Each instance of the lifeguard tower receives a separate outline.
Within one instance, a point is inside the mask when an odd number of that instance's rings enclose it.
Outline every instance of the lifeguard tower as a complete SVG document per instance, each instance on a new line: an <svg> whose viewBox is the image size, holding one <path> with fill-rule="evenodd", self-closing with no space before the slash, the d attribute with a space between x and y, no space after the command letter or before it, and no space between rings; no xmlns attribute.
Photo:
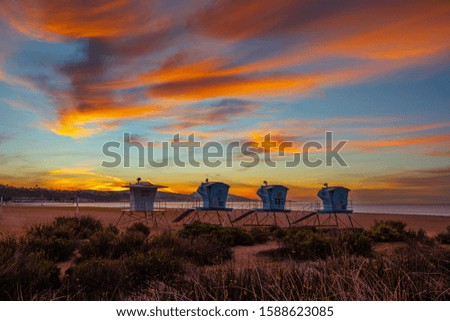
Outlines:
<svg viewBox="0 0 450 321"><path fill-rule="evenodd" d="M352 228L354 226L350 214L354 212L349 207L348 197L350 190L342 186L329 186L326 182L323 187L317 194L322 201L322 207L318 207L315 211L308 213L304 216L293 222L293 224L298 223L303 221L307 225L319 226L324 227L337 227L340 223L346 226L345 222L337 214L342 214L346 215Z"/></svg>
<svg viewBox="0 0 450 321"><path fill-rule="evenodd" d="M150 221L154 227L158 226L158 223L165 218L165 208L155 207L155 199L158 188L166 188L166 186L156 185L149 182L142 182L141 178L137 178L136 184L130 184L123 187L128 187L130 191L130 207L122 209L122 214L116 224L116 226L123 224L129 224L133 222L142 222L149 226Z"/></svg>
<svg viewBox="0 0 450 321"><path fill-rule="evenodd" d="M325 187L321 189L318 193L318 197L322 200L323 204L323 208L318 211L321 213L352 213L353 211L348 209L348 195L350 190L341 186L329 187L326 184Z"/></svg>
<svg viewBox="0 0 450 321"><path fill-rule="evenodd" d="M202 197L202 206L200 206L189 208L176 218L172 221L176 223L183 221L187 223L191 223L195 221L224 225L226 221L221 215L221 213L225 212L229 222L228 213L234 209L226 207L227 198L228 198L229 185L221 182L211 182L207 179L198 187L197 192Z"/></svg>
<svg viewBox="0 0 450 321"><path fill-rule="evenodd" d="M258 226L274 226L283 225L280 217L280 213L285 215L285 219L288 225L290 225L288 214L292 211L285 209L288 188L282 185L268 185L266 180L264 183L257 191L257 195L261 198L262 208L257 208L249 210L231 221L232 224L242 221L243 225Z"/></svg>

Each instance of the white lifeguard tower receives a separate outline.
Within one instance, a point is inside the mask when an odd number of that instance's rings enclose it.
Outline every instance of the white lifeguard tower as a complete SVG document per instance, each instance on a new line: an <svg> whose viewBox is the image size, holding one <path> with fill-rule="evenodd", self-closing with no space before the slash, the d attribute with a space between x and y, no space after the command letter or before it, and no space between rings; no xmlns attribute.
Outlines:
<svg viewBox="0 0 450 321"><path fill-rule="evenodd" d="M341 186L328 187L326 184L318 193L318 197L322 200L323 204L323 208L318 211L321 213L352 213L353 211L348 209L348 199L349 189Z"/></svg>
<svg viewBox="0 0 450 321"><path fill-rule="evenodd" d="M262 210L277 211L284 211L285 207L288 188L282 185L269 185L265 184L258 189L257 194L261 199L263 206Z"/></svg>
<svg viewBox="0 0 450 321"><path fill-rule="evenodd" d="M257 208L251 209L245 212L231 221L233 223L243 220L243 225L254 226L277 226L286 224L290 225L289 217L286 215L292 211L285 208L288 188L282 185L268 185L266 180L263 185L259 187L256 194L261 198L262 208ZM281 224L279 214L284 213L286 221L285 224Z"/></svg>
<svg viewBox="0 0 450 321"><path fill-rule="evenodd" d="M227 197L228 199L228 193L230 186L221 182L211 182L207 179L201 183L196 192L202 197L202 206L189 208L172 221L176 223L183 220L188 223L191 223L195 221L224 225L227 220L224 219L221 214L223 212L227 213L228 222L229 220L228 213L234 209L226 207ZM213 216L209 215L212 213L216 215Z"/></svg>
<svg viewBox="0 0 450 321"><path fill-rule="evenodd" d="M209 210L217 210L215 209L223 210L227 209L226 207L226 203L228 196L228 191L230 186L221 182L210 182L207 180L201 183L196 192L202 197L203 206L196 209Z"/></svg>
<svg viewBox="0 0 450 321"><path fill-rule="evenodd" d="M350 214L354 212L350 207L348 196L350 191L348 188L341 186L329 186L326 182L323 187L317 194L322 201L322 207L318 206L315 211L310 212L293 222L293 224L303 222L307 225L322 227L338 227L340 224L346 226L345 222L337 214L342 214L346 215L351 227L353 227L353 222Z"/></svg>
<svg viewBox="0 0 450 321"><path fill-rule="evenodd" d="M122 214L115 226L117 226L124 223L129 224L133 222L142 222L148 225L151 220L153 226L157 226L161 219L165 218L165 208L160 207L155 207L155 199L158 188L165 188L168 186L156 185L148 182L142 182L141 178L137 178L136 183L125 186L123 187L128 187L130 191L130 207L122 209Z"/></svg>

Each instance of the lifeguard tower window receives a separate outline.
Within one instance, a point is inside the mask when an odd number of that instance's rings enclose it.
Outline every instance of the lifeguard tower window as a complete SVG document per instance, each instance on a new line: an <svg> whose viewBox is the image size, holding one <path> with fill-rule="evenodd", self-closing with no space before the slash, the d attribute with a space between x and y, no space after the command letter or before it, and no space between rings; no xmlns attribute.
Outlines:
<svg viewBox="0 0 450 321"><path fill-rule="evenodd" d="M141 196L150 196L151 193L150 190L143 190L145 189L141 190Z"/></svg>

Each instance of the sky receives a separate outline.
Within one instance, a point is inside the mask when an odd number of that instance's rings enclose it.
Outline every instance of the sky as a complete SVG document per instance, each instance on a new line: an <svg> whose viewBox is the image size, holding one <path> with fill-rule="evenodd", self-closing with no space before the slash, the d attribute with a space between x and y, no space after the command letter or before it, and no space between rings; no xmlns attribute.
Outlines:
<svg viewBox="0 0 450 321"><path fill-rule="evenodd" d="M364 0L320 1L307 0L181 1L110 0L104 1L26 0L0 1L0 184L61 189L119 190L137 178L168 186L168 192L191 193L206 178L230 184L230 193L253 198L262 181L289 186L288 198L295 200L313 200L324 182L349 187L353 201L379 203L450 203L450 1ZM269 167L264 160L270 155L259 146L252 151L261 158L253 168L239 165L245 157L239 151L228 154L232 166L208 167L202 160L202 148L194 150L200 166L176 166L170 149L167 157L162 153L163 142L173 142L176 133L183 142L192 133L202 146L209 142L217 142L224 146L232 142L261 142L269 132L274 143L293 142L283 156L274 156L275 167ZM337 160L312 168L302 162L293 167L286 167L286 159L299 152L303 158L303 145L308 142L317 142L325 146L325 132L333 132L333 147L340 141L347 141L338 152L347 165L343 167ZM128 143L144 145L144 159L150 149L146 142L152 142L155 159L168 159L167 167L139 166L139 150ZM113 167L103 166L115 158L104 154L104 145L115 141L120 147L108 149L121 156L120 165ZM325 159L324 149L313 148L308 157L312 160ZM130 166L124 166L125 146L130 147ZM186 147L180 154L187 157ZM131 137L125 143L125 132Z"/></svg>

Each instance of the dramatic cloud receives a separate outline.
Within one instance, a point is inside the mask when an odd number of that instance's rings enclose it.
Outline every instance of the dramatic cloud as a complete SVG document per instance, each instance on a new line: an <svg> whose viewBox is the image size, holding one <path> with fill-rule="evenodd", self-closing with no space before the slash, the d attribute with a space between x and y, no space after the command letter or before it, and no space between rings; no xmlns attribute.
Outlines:
<svg viewBox="0 0 450 321"><path fill-rule="evenodd" d="M166 114L166 119L174 119L177 121L168 125L154 127L153 129L159 132L172 134L187 129L200 126L209 126L229 124L236 118L253 117L255 113L260 107L259 105L246 101L234 99L225 99L209 106L201 107L192 107L178 108L175 115Z"/></svg>
<svg viewBox="0 0 450 321"><path fill-rule="evenodd" d="M123 186L127 184L127 182L119 178L107 175L99 174L91 170L72 168L63 168L59 169L51 170L47 175L45 179L42 183L44 186L67 190L81 190L85 189L104 190L124 190Z"/></svg>
<svg viewBox="0 0 450 321"><path fill-rule="evenodd" d="M31 38L51 42L77 43L82 49L78 57L63 62L55 60L50 68L61 78L58 82L47 74L13 77L0 70L0 80L30 84L43 91L54 105L57 117L56 125L48 126L55 133L77 137L90 135L96 132L90 128L90 115L98 113L116 115L118 119L95 122L99 129L116 128L109 123L120 124L123 120L137 118L131 114L140 109L136 106L166 104L176 108L186 108L185 101L201 101L207 99L254 99L258 97L296 99L310 95L319 89L352 84L424 63L432 57L447 57L450 47L448 43L450 3L443 1L365 1L347 1L336 3L313 1L247 1L216 1L200 7L201 3L169 5L165 2L136 0L94 1L21 0L17 1L3 1L1 15L11 27ZM68 82L68 86L62 88L60 84ZM130 107L129 114L121 112ZM186 122L187 128L192 126L192 122Z"/></svg>
<svg viewBox="0 0 450 321"><path fill-rule="evenodd" d="M30 36L51 41L59 41L63 38L87 38L132 36L139 35L147 31L156 24L151 3L144 0L102 0L98 1L80 0L76 1L66 0L19 0L17 1L2 1L2 14L9 23L21 32Z"/></svg>

